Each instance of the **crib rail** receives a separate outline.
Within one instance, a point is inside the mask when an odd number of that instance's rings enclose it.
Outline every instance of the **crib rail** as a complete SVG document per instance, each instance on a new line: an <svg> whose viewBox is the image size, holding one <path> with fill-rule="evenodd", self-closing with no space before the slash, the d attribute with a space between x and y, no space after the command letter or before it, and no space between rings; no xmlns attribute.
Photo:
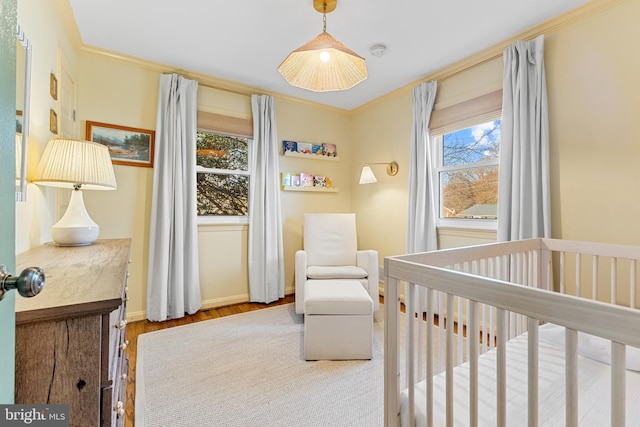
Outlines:
<svg viewBox="0 0 640 427"><path fill-rule="evenodd" d="M626 345L640 347L640 312L634 309L637 305L637 262L640 258L640 248L627 246L544 239L533 239L521 241L502 243L385 258L385 426L399 426L399 395L401 387L408 389L409 425L413 426L415 398L413 391L416 382L426 379L426 414L433 413L433 376L442 371L446 372L446 409L447 425L453 425L453 368L466 360L469 365L469 426L478 425L478 358L480 354L495 348L498 362L497 375L497 425L506 425L505 341L528 330L528 362L529 426L538 425L537 383L538 379L537 329L540 322L550 322L566 327L566 425L577 425L577 330L612 340L612 396L611 415L612 425L624 425L624 373ZM400 342L401 304L404 300L406 314L406 360L400 360ZM429 349L437 340L438 354L421 349ZM430 327L435 321L438 325L437 329Z"/></svg>

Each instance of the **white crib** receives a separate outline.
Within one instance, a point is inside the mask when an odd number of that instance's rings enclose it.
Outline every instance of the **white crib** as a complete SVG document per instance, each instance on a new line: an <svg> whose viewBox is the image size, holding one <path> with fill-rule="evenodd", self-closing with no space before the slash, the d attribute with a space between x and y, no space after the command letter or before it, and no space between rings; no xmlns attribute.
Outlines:
<svg viewBox="0 0 640 427"><path fill-rule="evenodd" d="M640 421L640 349L640 318L637 269L640 247L547 239L532 239L385 258L385 426L433 426L598 425L625 426Z"/></svg>

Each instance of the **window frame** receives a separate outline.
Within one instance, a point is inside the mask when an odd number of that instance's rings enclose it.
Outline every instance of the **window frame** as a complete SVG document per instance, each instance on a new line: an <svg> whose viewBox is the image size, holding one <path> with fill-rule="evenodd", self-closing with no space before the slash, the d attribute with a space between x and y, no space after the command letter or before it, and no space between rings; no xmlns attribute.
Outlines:
<svg viewBox="0 0 640 427"><path fill-rule="evenodd" d="M431 140L435 165L433 174L435 198L437 202L436 213L436 228L471 229L488 230L497 231L498 219L460 218L442 218L441 214L443 206L443 200L444 194L441 183L440 174L444 172L448 172L471 169L488 166L500 166L500 159L456 165L444 166L444 150L443 146L445 134L452 133L491 121L501 120L501 111L496 114L488 116L484 115L476 120L466 119L457 127L453 126L449 126L445 132L439 132L438 134L431 136Z"/></svg>
<svg viewBox="0 0 640 427"><path fill-rule="evenodd" d="M197 225L228 225L249 224L249 214L245 215L197 215ZM196 164L196 174L201 173L232 175L239 175L248 176L251 181L251 174L250 170L245 171L241 170L237 170L213 168L207 168ZM250 146L253 142L252 136L245 136L197 127L197 133L206 133L223 136L237 138L242 138L247 140L247 153L250 161L251 151ZM247 198L249 198L249 188L248 190Z"/></svg>

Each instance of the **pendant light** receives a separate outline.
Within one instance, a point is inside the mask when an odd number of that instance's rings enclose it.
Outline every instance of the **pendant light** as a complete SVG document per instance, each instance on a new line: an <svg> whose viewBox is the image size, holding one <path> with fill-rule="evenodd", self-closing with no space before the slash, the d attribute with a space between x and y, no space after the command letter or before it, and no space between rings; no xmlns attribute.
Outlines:
<svg viewBox="0 0 640 427"><path fill-rule="evenodd" d="M349 89L367 78L365 59L348 48L337 40L326 31L326 14L332 12L336 7L337 0L314 0L314 8L323 15L323 32L314 39L295 50L283 61L278 70L290 85L317 92L337 91Z"/></svg>

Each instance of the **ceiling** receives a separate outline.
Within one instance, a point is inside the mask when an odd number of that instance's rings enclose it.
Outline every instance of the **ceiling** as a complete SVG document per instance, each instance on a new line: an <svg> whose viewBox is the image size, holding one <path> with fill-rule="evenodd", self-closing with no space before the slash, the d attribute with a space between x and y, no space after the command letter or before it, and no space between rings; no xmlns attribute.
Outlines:
<svg viewBox="0 0 640 427"><path fill-rule="evenodd" d="M366 59L369 78L347 91L317 93L290 86L276 69L290 52L322 32L322 15L313 9L313 0L180 0L69 0L84 44L168 65L178 70L187 70L241 83L267 92L284 94L348 110L353 109L394 90L420 79L448 65L509 38L580 5L588 0L347 0L339 0L335 11L327 15L327 32ZM370 53L370 46L382 42L387 46L386 55L377 58Z"/></svg>

